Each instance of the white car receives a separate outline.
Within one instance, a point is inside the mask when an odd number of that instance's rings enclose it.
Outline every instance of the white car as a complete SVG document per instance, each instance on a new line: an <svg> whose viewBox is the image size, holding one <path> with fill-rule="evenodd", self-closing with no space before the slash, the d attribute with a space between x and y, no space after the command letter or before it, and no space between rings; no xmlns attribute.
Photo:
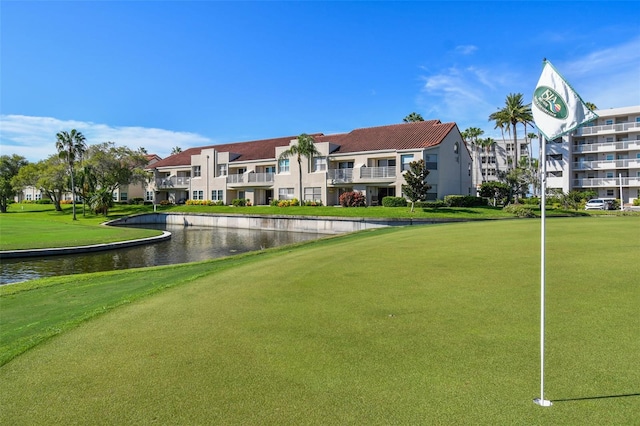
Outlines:
<svg viewBox="0 0 640 426"><path fill-rule="evenodd" d="M601 199L592 199L587 202L585 206L585 210L608 210L609 208L609 203L607 200Z"/></svg>

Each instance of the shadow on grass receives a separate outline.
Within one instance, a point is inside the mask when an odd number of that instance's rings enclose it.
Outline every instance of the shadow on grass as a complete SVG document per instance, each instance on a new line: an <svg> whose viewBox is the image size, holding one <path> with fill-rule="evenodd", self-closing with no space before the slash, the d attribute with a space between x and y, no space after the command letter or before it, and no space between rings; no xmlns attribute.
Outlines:
<svg viewBox="0 0 640 426"><path fill-rule="evenodd" d="M465 213L469 214L478 215L482 214L482 212L475 210L461 208L451 209L453 208L439 207L437 208L423 208L423 211L427 213L437 212L438 213L447 213L456 214Z"/></svg>
<svg viewBox="0 0 640 426"><path fill-rule="evenodd" d="M640 393L632 393L628 394L608 395L599 396L583 397L572 398L560 399L553 399L552 402L554 403L559 402L563 402L582 401L589 400L606 399L615 398L636 397L640 397Z"/></svg>

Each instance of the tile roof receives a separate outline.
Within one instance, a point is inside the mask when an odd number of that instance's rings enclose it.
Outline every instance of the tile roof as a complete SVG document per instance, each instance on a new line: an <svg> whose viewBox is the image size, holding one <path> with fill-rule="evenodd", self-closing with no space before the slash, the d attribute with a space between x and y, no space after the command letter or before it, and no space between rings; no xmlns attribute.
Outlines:
<svg viewBox="0 0 640 426"><path fill-rule="evenodd" d="M438 120L425 121L356 129L348 133L325 135L321 133L311 134L317 142L330 142L340 146L335 152L342 153L383 150L391 149L398 150L433 147L441 143L451 130L456 127L456 123L442 123ZM217 152L232 152L240 155L233 161L246 161L275 158L275 148L289 145L290 141L296 139L298 135L263 140L213 145L188 149L177 154L172 155L153 164L152 168L184 166L191 166L191 155L197 155L204 149L214 148Z"/></svg>
<svg viewBox="0 0 640 426"><path fill-rule="evenodd" d="M316 142L330 142L340 145L336 153L360 152L365 151L385 150L389 149L398 150L433 147L442 142L452 129L456 127L456 123L442 123L438 120L428 120L430 121L415 122L356 129L348 133L316 137Z"/></svg>

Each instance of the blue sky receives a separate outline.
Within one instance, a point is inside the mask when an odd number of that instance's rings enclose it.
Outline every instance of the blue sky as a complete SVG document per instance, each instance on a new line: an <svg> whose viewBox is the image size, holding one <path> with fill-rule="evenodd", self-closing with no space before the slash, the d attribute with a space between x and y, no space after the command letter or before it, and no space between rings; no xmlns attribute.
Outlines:
<svg viewBox="0 0 640 426"><path fill-rule="evenodd" d="M111 141L167 157L173 146L188 147L318 132L329 134L360 128L398 123L414 110L427 119L456 122L461 131L471 126L483 128L488 136L499 137L487 116L502 106L508 93L523 93L529 103L546 56L585 100L604 108L640 105L640 19L635 1L540 2L532 1L314 2L110 1L1 1L0 6L1 65L0 82L0 153L22 155L35 162L55 152L55 133L76 128L84 133L89 144Z"/></svg>

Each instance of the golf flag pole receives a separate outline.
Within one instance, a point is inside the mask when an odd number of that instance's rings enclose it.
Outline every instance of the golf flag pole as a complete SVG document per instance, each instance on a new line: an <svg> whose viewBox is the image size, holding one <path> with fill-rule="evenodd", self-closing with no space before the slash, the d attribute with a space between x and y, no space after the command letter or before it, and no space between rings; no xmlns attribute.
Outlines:
<svg viewBox="0 0 640 426"><path fill-rule="evenodd" d="M545 58L543 64L543 70L534 92L531 110L535 125L542 135L541 142L541 160L542 165L541 188L541 286L540 345L540 397L533 400L536 404L546 407L553 405L551 401L544 399L544 370L545 340L545 278L546 214L547 163L546 156L547 142L555 139L571 132L580 126L599 117L586 106L580 97L566 81Z"/></svg>

